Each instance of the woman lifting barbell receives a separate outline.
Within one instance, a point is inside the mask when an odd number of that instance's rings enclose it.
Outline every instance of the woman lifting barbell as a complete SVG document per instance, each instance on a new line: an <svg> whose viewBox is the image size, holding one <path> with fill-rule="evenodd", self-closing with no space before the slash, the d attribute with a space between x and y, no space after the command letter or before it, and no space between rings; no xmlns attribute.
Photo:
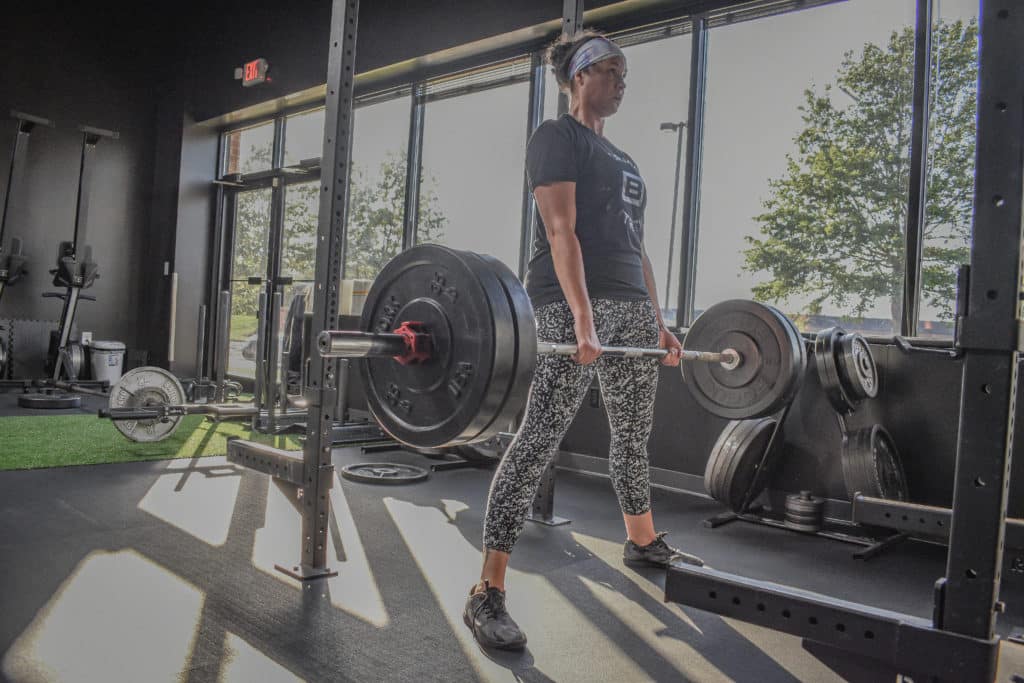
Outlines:
<svg viewBox="0 0 1024 683"><path fill-rule="evenodd" d="M543 474L597 373L611 429L609 461L612 482L623 514L627 535L623 558L626 563L663 567L675 559L702 565L701 560L669 546L654 527L651 515L648 442L652 426L659 361L648 358L601 357L601 345L658 346L670 352L659 362L678 367L681 344L662 322L651 264L643 248L643 220L646 201L645 185L633 160L603 137L604 121L618 110L625 92L626 59L617 44L589 30L572 38L563 37L548 49L547 57L561 89L570 95L570 113L541 125L527 144L526 171L540 214L526 285L535 311L539 339L578 345L574 356L539 355L523 422L499 465L491 487L485 519L483 565L480 581L471 589L463 617L481 646L520 650L527 639L505 608L505 572Z"/></svg>

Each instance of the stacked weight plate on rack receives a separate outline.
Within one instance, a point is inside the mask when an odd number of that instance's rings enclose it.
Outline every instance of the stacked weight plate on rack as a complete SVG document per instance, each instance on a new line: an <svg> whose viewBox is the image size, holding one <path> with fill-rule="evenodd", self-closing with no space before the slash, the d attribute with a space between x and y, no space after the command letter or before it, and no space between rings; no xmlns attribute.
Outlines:
<svg viewBox="0 0 1024 683"><path fill-rule="evenodd" d="M755 302L736 300L717 304L713 309L727 308L727 312L716 316L706 325L702 314L686 334L687 346L718 348L736 348L744 355L768 364L783 363L789 383L789 390L760 403L757 411L738 410L724 401L714 401L714 386L738 384L749 379L737 373L724 372L716 366L687 368L687 381L699 383L710 374L716 383L705 382L709 389L693 395L709 412L732 419L722 431L711 452L704 472L704 486L709 495L736 512L742 511L767 485L768 450L776 435L788 407L796 396L807 361L805 343L794 324L776 308ZM771 395L755 382L749 386L750 396ZM736 330L757 331L754 335Z"/></svg>
<svg viewBox="0 0 1024 683"><path fill-rule="evenodd" d="M854 415L864 400L877 397L880 385L877 369L869 344L860 334L845 332L841 327L830 327L818 333L814 347L815 364L819 380L832 406L836 410L842 435L841 458L845 487L850 499L858 492L871 497L898 500L908 500L908 491L904 470L893 438L881 424L872 424L851 429L849 423L856 420Z"/></svg>

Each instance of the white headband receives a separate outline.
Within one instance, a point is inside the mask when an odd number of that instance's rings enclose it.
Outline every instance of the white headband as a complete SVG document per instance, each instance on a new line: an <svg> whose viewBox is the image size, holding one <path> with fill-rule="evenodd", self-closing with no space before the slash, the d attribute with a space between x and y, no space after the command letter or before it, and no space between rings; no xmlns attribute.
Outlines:
<svg viewBox="0 0 1024 683"><path fill-rule="evenodd" d="M625 55L617 45L608 39L599 36L591 39L586 42L576 51L571 60L568 71L569 80L573 79L577 73L597 62L614 57L621 57L625 63Z"/></svg>

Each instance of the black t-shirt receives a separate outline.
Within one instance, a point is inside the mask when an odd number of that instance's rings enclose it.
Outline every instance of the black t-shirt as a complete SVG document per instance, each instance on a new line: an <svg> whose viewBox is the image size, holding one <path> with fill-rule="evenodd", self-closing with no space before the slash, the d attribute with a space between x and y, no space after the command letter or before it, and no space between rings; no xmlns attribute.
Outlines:
<svg viewBox="0 0 1024 683"><path fill-rule="evenodd" d="M532 135L527 147L526 166L531 191L540 186L562 181L576 182L576 235L580 243L588 292L591 297L621 300L648 299L642 264L643 219L647 198L644 184L636 164L630 157L566 113L558 119L543 122ZM556 275L544 224L537 210L534 254L529 264L526 286L534 307L565 299Z"/></svg>

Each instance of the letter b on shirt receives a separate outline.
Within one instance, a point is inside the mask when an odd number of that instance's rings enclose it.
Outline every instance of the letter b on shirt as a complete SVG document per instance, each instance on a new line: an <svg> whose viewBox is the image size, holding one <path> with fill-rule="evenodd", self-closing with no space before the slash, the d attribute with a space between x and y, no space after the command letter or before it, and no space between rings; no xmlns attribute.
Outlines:
<svg viewBox="0 0 1024 683"><path fill-rule="evenodd" d="M622 198L625 203L640 207L643 203L645 187L643 181L639 176L626 171L622 171L623 176L622 181Z"/></svg>

